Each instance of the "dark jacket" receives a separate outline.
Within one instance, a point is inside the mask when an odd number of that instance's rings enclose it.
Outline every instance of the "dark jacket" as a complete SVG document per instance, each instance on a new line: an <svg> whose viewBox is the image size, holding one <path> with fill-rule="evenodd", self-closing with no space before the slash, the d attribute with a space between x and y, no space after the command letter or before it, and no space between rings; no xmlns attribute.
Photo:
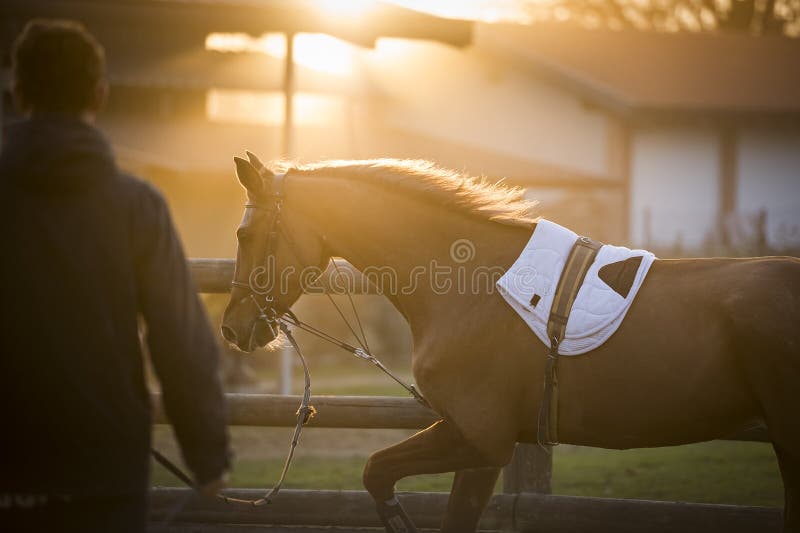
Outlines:
<svg viewBox="0 0 800 533"><path fill-rule="evenodd" d="M4 252L0 276L2 307L0 354L0 492L31 490L86 495L145 491L148 481L151 414L137 319L143 318L152 365L162 386L164 402L187 463L200 483L214 479L229 465L224 403L218 376L218 348L189 273L184 253L163 198L151 185L117 170L109 145L95 128L73 117L38 116L7 128L0 164L0 228Z"/></svg>

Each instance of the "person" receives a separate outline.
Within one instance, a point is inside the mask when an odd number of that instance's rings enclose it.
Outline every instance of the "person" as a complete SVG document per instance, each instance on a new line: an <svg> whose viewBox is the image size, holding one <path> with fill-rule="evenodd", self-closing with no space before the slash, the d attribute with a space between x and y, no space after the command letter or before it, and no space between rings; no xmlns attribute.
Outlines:
<svg viewBox="0 0 800 533"><path fill-rule="evenodd" d="M107 96L103 48L76 22L37 20L28 23L12 48L13 96L26 118L6 129L0 162L0 217L4 250L0 277L3 313L0 341L0 425L0 531L70 531L139 532L145 530L150 463L151 413L139 326L143 322L152 366L161 384L163 402L186 463L202 493L212 496L221 488L230 465L225 405L218 373L219 348L192 281L182 247L163 197L148 183L119 171L107 141L92 123Z"/></svg>

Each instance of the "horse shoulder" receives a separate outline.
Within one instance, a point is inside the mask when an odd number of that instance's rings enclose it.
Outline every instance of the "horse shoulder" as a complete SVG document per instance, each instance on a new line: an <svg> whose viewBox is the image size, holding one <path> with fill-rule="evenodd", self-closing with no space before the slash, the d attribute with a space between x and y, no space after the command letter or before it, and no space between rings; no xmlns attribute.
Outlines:
<svg viewBox="0 0 800 533"><path fill-rule="evenodd" d="M420 389L435 411L455 426L467 442L482 452L492 465L503 465L510 460L516 438L520 431L518 409L525 387L522 381L514 379L520 372L513 367L513 361L504 359L481 341L470 342L466 337L463 342L448 342L433 340L415 345L412 361L413 374Z"/></svg>

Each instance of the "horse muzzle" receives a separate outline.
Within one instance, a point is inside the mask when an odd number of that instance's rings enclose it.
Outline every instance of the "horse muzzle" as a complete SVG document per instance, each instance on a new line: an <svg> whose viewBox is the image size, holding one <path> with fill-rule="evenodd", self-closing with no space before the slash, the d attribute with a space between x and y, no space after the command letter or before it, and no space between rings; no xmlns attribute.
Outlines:
<svg viewBox="0 0 800 533"><path fill-rule="evenodd" d="M221 333L224 339L239 350L243 352L249 353L260 347L265 346L271 342L278 336L279 332L277 325L263 320L255 320L249 328L236 328L226 324L221 325Z"/></svg>

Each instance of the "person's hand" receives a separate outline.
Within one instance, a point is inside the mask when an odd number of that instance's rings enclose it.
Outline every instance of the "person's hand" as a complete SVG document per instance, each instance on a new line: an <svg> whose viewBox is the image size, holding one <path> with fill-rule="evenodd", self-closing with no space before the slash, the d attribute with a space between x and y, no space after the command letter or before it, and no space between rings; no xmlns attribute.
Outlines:
<svg viewBox="0 0 800 533"><path fill-rule="evenodd" d="M229 479L229 472L225 470L218 478L208 482L198 487L197 490L200 495L205 498L212 499L216 497L220 491L227 486Z"/></svg>

